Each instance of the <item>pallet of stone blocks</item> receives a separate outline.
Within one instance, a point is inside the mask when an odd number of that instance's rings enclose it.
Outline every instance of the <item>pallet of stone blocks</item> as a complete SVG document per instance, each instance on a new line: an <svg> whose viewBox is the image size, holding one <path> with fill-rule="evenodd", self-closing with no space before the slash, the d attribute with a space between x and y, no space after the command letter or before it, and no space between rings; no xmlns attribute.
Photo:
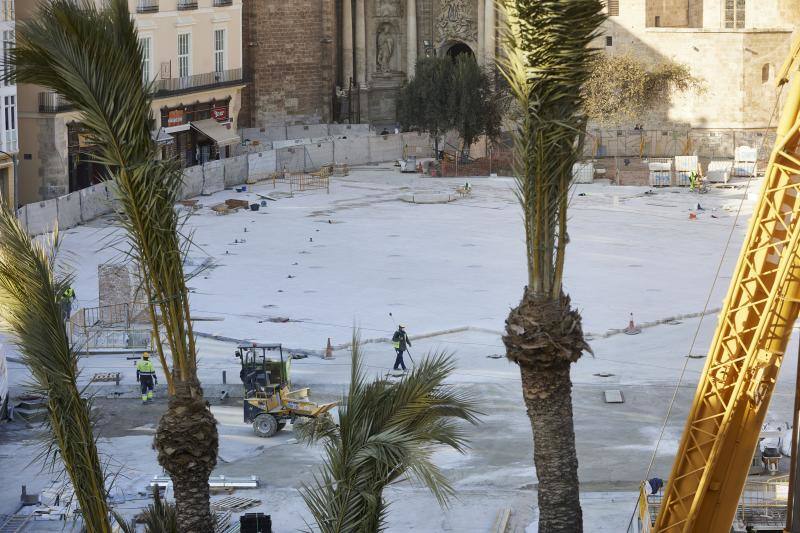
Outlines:
<svg viewBox="0 0 800 533"><path fill-rule="evenodd" d="M709 162L705 176L705 178L708 182L715 183L726 183L728 182L733 170L733 161L729 160L713 160Z"/></svg>
<svg viewBox="0 0 800 533"><path fill-rule="evenodd" d="M343 177L349 175L350 170L349 165L346 164L334 165L333 168L332 176L337 177Z"/></svg>
<svg viewBox="0 0 800 533"><path fill-rule="evenodd" d="M757 159L757 149L749 146L740 146L735 149L735 152L732 175L738 177L749 177L755 175Z"/></svg>
<svg viewBox="0 0 800 533"><path fill-rule="evenodd" d="M691 186L691 181L690 177L692 173L699 174L699 161L698 156L675 156L675 185L680 186Z"/></svg>
<svg viewBox="0 0 800 533"><path fill-rule="evenodd" d="M649 179L650 186L659 187L663 187L670 186L672 181L672 158L652 158L648 161Z"/></svg>

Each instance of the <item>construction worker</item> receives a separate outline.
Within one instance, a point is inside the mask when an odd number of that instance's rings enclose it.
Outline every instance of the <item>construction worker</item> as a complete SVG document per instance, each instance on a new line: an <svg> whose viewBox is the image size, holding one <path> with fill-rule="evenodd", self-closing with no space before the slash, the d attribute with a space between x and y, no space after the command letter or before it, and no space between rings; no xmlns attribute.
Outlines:
<svg viewBox="0 0 800 533"><path fill-rule="evenodd" d="M69 285L62 293L59 297L59 301L61 306L62 320L66 322L71 316L72 304L76 297L74 289Z"/></svg>
<svg viewBox="0 0 800 533"><path fill-rule="evenodd" d="M154 387L157 383L157 377L155 373L155 369L150 359L150 355L147 351L142 354L142 359L136 363L137 380L140 384L142 403L144 404L153 399L153 391Z"/></svg>
<svg viewBox="0 0 800 533"><path fill-rule="evenodd" d="M407 371L403 358L403 354L411 344L411 343L406 333L403 325L399 325L397 330L392 337L392 343L396 353L396 358L393 369L396 371L402 369L403 371Z"/></svg>

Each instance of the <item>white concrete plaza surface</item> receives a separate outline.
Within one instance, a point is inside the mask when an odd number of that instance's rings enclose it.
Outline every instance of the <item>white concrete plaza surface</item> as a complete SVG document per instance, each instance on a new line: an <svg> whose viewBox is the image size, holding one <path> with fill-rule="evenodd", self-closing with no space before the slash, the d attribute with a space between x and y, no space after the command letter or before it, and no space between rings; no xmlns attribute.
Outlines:
<svg viewBox="0 0 800 533"><path fill-rule="evenodd" d="M212 257L215 266L190 280L194 316L224 318L195 324L202 334L280 343L292 349L323 350L329 337L335 346L349 341L354 323L365 339L388 337L394 328L389 313L406 325L411 335L457 330L412 342L415 360L434 350L451 351L459 364L452 381L481 397L482 424L468 429L473 445L465 456L444 449L435 459L455 485L459 498L444 512L422 488L404 483L388 491L390 531L488 531L499 511L510 506L520 531L535 519L535 481L530 428L522 403L516 366L491 356L504 353L500 335L508 310L519 300L526 277L521 215L508 178L471 178L472 196L446 204L412 204L398 200L403 194L452 191L466 179L435 179L401 174L388 167L356 170L349 177L333 179L330 195L318 191L280 198L257 211L218 216L207 208L230 197L257 201L273 192L272 184L252 185L247 193L224 192L199 199L205 207L189 219L186 230L194 233L193 265ZM667 477L703 360L686 358L695 332L699 332L693 354L705 354L716 322L715 313L699 320L721 260L721 272L708 307L718 308L727 289L757 190L722 189L699 195L685 190L606 186L578 185L572 197L565 287L584 316L584 331L591 333L595 357L586 356L573 367L575 419L586 532L623 531L632 512L637 484L645 475L675 383L684 374L674 411L662 438L652 475ZM255 438L234 403L213 406L220 425L220 462L215 475L260 475L265 488L237 494L263 498L261 509L272 514L275 531L296 531L310 518L296 489L310 478L320 459L320 449L297 445L290 430L270 439ZM79 305L89 308L97 303L97 264L121 256L109 245L122 236L107 220L65 231L62 258L76 270ZM145 425L103 437L101 444L129 474L119 482L121 490L134 491L159 470L149 444L155 425ZM329 362L314 356L293 362L293 380L328 400L344 391L350 372L347 349L339 349ZM206 386L218 385L225 370L230 387L240 387L233 343L200 338L200 377ZM36 488L43 480L18 459L34 452L17 441L0 438L0 469ZM85 357L83 382L96 372L121 371L127 387L134 385L133 363L120 356ZM367 371L381 376L394 362L390 344L378 342L364 345ZM782 374L770 417L780 421L789 416L793 375ZM676 320L646 328L638 337L606 332L626 326L631 311L640 324ZM601 395L608 387L622 390L625 404L605 405ZM20 364L10 363L11 382L18 387L27 376ZM7 512L17 494L0 497L0 513ZM796 355L791 349L786 366L793 369ZM729 252L722 258L726 242L732 234ZM127 416L121 406L115 416Z"/></svg>

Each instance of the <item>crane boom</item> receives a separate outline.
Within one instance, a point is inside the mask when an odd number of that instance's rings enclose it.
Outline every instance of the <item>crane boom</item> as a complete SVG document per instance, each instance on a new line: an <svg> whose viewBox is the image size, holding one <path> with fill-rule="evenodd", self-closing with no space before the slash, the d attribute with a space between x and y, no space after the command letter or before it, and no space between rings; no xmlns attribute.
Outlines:
<svg viewBox="0 0 800 533"><path fill-rule="evenodd" d="M728 533L734 518L788 341L800 307L800 149L800 76L794 75L777 130L777 139L766 171L759 202L754 212L696 392L672 471L667 483L655 527L656 532ZM784 83L800 54L799 38L792 48L792 54L782 70L780 78Z"/></svg>

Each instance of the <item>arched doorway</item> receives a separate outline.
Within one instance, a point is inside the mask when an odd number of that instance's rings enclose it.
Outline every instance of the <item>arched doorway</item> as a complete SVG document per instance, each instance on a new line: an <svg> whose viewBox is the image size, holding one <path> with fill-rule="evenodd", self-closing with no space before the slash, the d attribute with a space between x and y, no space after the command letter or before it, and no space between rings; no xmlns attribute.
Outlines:
<svg viewBox="0 0 800 533"><path fill-rule="evenodd" d="M458 41L450 45L446 50L446 54L454 61L459 55L466 54L470 56L474 56L473 50L466 44L462 42Z"/></svg>

